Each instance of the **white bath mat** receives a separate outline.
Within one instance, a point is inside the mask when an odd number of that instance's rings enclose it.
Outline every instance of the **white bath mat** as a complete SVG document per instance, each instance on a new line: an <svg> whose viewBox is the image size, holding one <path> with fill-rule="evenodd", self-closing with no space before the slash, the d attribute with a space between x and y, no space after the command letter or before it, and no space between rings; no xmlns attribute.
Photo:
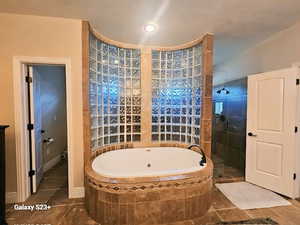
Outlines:
<svg viewBox="0 0 300 225"><path fill-rule="evenodd" d="M268 190L246 182L237 182L233 183L229 183L215 184L218 189L235 205L239 208L244 210L248 209L263 208L275 207L276 206L291 205L291 203L284 199L284 198L273 192Z"/></svg>

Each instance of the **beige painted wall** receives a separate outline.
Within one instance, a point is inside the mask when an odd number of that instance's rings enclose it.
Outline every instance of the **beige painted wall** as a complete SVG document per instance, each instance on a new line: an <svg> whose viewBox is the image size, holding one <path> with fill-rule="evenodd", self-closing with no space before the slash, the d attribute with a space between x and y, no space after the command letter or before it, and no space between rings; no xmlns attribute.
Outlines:
<svg viewBox="0 0 300 225"><path fill-rule="evenodd" d="M45 143L44 142L42 152L43 156L43 167L48 162L54 158L61 155L62 151L67 150L67 123L66 100L66 91L65 74L65 70L64 66L56 66L50 65L48 66L36 66L34 67L40 82L41 117L42 128L46 132L42 135L43 139L52 138L54 141L49 144Z"/></svg>
<svg viewBox="0 0 300 225"><path fill-rule="evenodd" d="M244 77L248 75L263 72L285 68L289 67L296 62L300 62L300 21L297 24L272 36L266 40L233 59L215 67L214 76L214 85L220 84L228 81L233 80Z"/></svg>
<svg viewBox="0 0 300 225"><path fill-rule="evenodd" d="M74 150L73 154L74 158L73 169L74 175L74 185L77 187L83 187L83 156L82 111L82 64L81 21L79 20L33 16L6 14L0 13L0 100L1 104L0 113L0 124L7 124L11 126L7 131L7 137L6 141L7 149L7 154L6 158L7 164L7 181L6 186L8 192L16 192L16 162L14 119L13 72L13 56L44 57L69 57L71 61L71 67L72 97L75 101L70 106L74 116L72 119L74 126Z"/></svg>

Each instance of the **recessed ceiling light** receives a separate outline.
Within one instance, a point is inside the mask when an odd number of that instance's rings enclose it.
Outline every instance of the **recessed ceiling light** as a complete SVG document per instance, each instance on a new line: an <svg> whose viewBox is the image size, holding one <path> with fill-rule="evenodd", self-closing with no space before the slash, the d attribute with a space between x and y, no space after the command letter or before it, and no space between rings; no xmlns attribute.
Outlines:
<svg viewBox="0 0 300 225"><path fill-rule="evenodd" d="M145 32L149 32L148 33L152 32L156 30L156 25L152 23L148 23L150 24L146 24L144 27Z"/></svg>

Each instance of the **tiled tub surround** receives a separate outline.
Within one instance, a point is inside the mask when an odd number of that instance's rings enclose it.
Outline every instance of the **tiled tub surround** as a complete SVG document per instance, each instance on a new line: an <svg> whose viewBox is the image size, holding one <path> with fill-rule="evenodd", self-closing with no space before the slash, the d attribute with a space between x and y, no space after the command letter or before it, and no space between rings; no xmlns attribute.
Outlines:
<svg viewBox="0 0 300 225"><path fill-rule="evenodd" d="M184 143L200 143L200 126L202 86L201 65L201 45L197 45L187 49L171 51L161 51L153 50L152 53L152 141L180 141Z"/></svg>
<svg viewBox="0 0 300 225"><path fill-rule="evenodd" d="M102 225L134 224L166 224L178 221L187 221L203 217L208 210L211 204L212 173L213 167L210 157L211 147L211 127L212 105L211 101L212 83L212 75L213 35L207 34L201 38L182 45L170 47L150 47L127 44L111 40L94 31L87 22L83 22L82 31L83 71L83 102L85 181L85 199L86 207L90 216ZM191 143L198 143L207 155L207 165L198 171L162 176L153 176L122 178L104 176L92 170L92 161L98 155L108 151L120 149L151 147L173 147L186 148ZM177 127L170 134L176 136L163 140L160 135L158 140L152 140L152 51L169 52L176 58L177 52L182 53L181 61L192 59L193 65L180 64L177 75L176 61L172 67L171 85L182 74L182 81L192 85L187 87L184 99L190 102L187 106L187 114L184 114L184 104L180 104L180 126L185 127L187 131L179 130L185 133L178 138ZM184 72L187 68L192 70L191 77L185 77ZM159 83L163 85L163 71L160 71ZM184 57L184 52L188 52L192 49L190 57ZM177 102L171 103L172 109L177 107ZM174 120L174 125L178 124Z"/></svg>
<svg viewBox="0 0 300 225"><path fill-rule="evenodd" d="M207 165L195 172L174 174L165 176L120 178L112 177L105 177L93 170L91 166L86 167L85 189L86 191L85 203L89 214L93 219L103 225L117 225L126 224L130 225L147 224L166 224L179 221L187 221L203 217L207 212L211 205L212 177L213 166L211 160L207 159ZM134 146L131 144L126 144L100 148L93 154L93 158L102 153L115 150L122 148L127 149ZM186 147L186 145L178 143L159 144L163 146L182 147ZM150 148L156 145L146 147Z"/></svg>

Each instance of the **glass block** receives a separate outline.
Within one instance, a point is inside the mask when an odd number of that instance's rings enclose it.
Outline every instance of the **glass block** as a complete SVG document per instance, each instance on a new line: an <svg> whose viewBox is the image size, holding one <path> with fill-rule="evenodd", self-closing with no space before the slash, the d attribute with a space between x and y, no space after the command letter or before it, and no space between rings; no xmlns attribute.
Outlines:
<svg viewBox="0 0 300 225"><path fill-rule="evenodd" d="M103 146L103 138L99 138L98 141L98 146Z"/></svg>
<svg viewBox="0 0 300 225"><path fill-rule="evenodd" d="M139 116L133 116L133 123L140 123L141 121L141 117Z"/></svg>
<svg viewBox="0 0 300 225"><path fill-rule="evenodd" d="M166 126L166 131L169 132L171 132L171 126L169 125Z"/></svg>
<svg viewBox="0 0 300 225"><path fill-rule="evenodd" d="M141 105L141 97L134 97L132 98L133 102L132 104L135 105Z"/></svg>
<svg viewBox="0 0 300 225"><path fill-rule="evenodd" d="M152 123L158 123L158 117L156 116L152 116Z"/></svg>
<svg viewBox="0 0 300 225"><path fill-rule="evenodd" d="M125 114L125 107L124 106L120 106L120 114L123 115Z"/></svg>
<svg viewBox="0 0 300 225"><path fill-rule="evenodd" d="M160 68L160 64L158 60L153 60L152 63L152 69L155 69L153 70L158 69Z"/></svg>
<svg viewBox="0 0 300 225"><path fill-rule="evenodd" d="M120 135L119 138L119 139L121 143L125 141L125 136L124 135Z"/></svg>
<svg viewBox="0 0 300 225"><path fill-rule="evenodd" d="M125 105L125 97L121 97L120 100L120 105Z"/></svg>
<svg viewBox="0 0 300 225"><path fill-rule="evenodd" d="M132 103L132 97L126 97L126 103L127 105L131 105Z"/></svg>
<svg viewBox="0 0 300 225"><path fill-rule="evenodd" d="M125 129L125 126L121 125L123 126L120 126L120 133L124 133Z"/></svg>
<svg viewBox="0 0 300 225"><path fill-rule="evenodd" d="M132 138L131 140L131 135L126 135L126 140L127 142L131 142Z"/></svg>
<svg viewBox="0 0 300 225"><path fill-rule="evenodd" d="M135 96L140 96L141 94L141 89L139 88L137 89L132 89L132 95Z"/></svg>
<svg viewBox="0 0 300 225"><path fill-rule="evenodd" d="M173 134L172 136L172 140L175 141L180 141L180 135L178 134Z"/></svg>
<svg viewBox="0 0 300 225"><path fill-rule="evenodd" d="M166 123L171 123L171 119L172 117L171 116L167 116L166 119Z"/></svg>
<svg viewBox="0 0 300 225"><path fill-rule="evenodd" d="M139 125L134 125L133 128L133 133L140 133L141 131L141 126Z"/></svg>
<svg viewBox="0 0 300 225"><path fill-rule="evenodd" d="M131 86L131 79L126 79L126 88L129 88L130 90Z"/></svg>
<svg viewBox="0 0 300 225"><path fill-rule="evenodd" d="M152 141L158 141L159 139L159 135L157 134L152 134Z"/></svg>
<svg viewBox="0 0 300 225"><path fill-rule="evenodd" d="M99 128L98 129L98 136L102 136L103 134L103 128L101 127Z"/></svg>
<svg viewBox="0 0 300 225"><path fill-rule="evenodd" d="M184 133L186 133L186 129L187 131L186 126L181 126L181 131L179 132Z"/></svg>
<svg viewBox="0 0 300 225"><path fill-rule="evenodd" d="M172 133L180 133L180 126L172 126Z"/></svg>
<svg viewBox="0 0 300 225"><path fill-rule="evenodd" d="M201 66L199 65L194 67L195 74L197 74L197 75L201 74Z"/></svg>
<svg viewBox="0 0 300 225"><path fill-rule="evenodd" d="M118 133L118 126L111 126L110 129L110 134L114 134Z"/></svg>
<svg viewBox="0 0 300 225"><path fill-rule="evenodd" d="M104 127L104 135L108 135L109 133L109 129L106 125L106 127Z"/></svg>
<svg viewBox="0 0 300 225"><path fill-rule="evenodd" d="M96 72L92 71L90 71L89 74L90 81L96 82L97 80L97 76Z"/></svg>
<svg viewBox="0 0 300 225"><path fill-rule="evenodd" d="M138 49L133 49L132 52L132 57L135 58L140 58L140 50Z"/></svg>
<svg viewBox="0 0 300 225"><path fill-rule="evenodd" d="M109 137L107 136L105 137L104 138L104 145L110 144L109 143Z"/></svg>
<svg viewBox="0 0 300 225"><path fill-rule="evenodd" d="M133 59L132 62L132 67L137 68L141 67L140 66L140 62L139 59Z"/></svg>
<svg viewBox="0 0 300 225"><path fill-rule="evenodd" d="M192 143L196 131L200 130L200 121L201 89L202 85L201 76L201 50L199 45L192 47L192 48L167 52L162 51L160 52L152 52L153 59L152 80L152 123L155 128L158 127L158 121L162 124L168 124L167 126L163 125L159 126L160 137L160 141L169 140L181 141L183 142ZM190 134L188 139L185 135L186 132ZM158 132L157 129L153 129L153 132ZM170 136L170 132L174 132L172 136ZM165 113L167 116L163 116ZM186 125L189 125L187 129Z"/></svg>
<svg viewBox="0 0 300 225"><path fill-rule="evenodd" d="M130 58L126 58L125 61L125 66L127 67L131 67L131 59Z"/></svg>
<svg viewBox="0 0 300 225"><path fill-rule="evenodd" d="M134 134L132 137L133 140L131 140L135 142L140 141L141 137L139 134Z"/></svg>
<svg viewBox="0 0 300 225"><path fill-rule="evenodd" d="M132 77L140 77L140 70L138 69L132 69Z"/></svg>
<svg viewBox="0 0 300 225"><path fill-rule="evenodd" d="M126 58L130 58L131 56L131 49L125 49L126 55L125 56Z"/></svg>
<svg viewBox="0 0 300 225"><path fill-rule="evenodd" d="M119 48L119 57L124 57L125 55L125 50L121 48Z"/></svg>
<svg viewBox="0 0 300 225"><path fill-rule="evenodd" d="M170 141L171 139L171 134L168 134L167 132L166 137L166 141Z"/></svg>
<svg viewBox="0 0 300 225"><path fill-rule="evenodd" d="M200 119L201 118L197 117L195 119L195 125L198 125L199 127L200 123Z"/></svg>
<svg viewBox="0 0 300 225"><path fill-rule="evenodd" d="M98 129L96 128L92 128L91 131L91 137L92 139L96 139L97 137Z"/></svg>
<svg viewBox="0 0 300 225"><path fill-rule="evenodd" d="M172 118L172 123L179 124L180 124L180 117L179 116L175 116L173 117Z"/></svg>
<svg viewBox="0 0 300 225"><path fill-rule="evenodd" d="M106 115L104 118L104 125L108 125L109 121L108 117Z"/></svg>
<svg viewBox="0 0 300 225"><path fill-rule="evenodd" d="M110 116L110 124L114 124L118 123L118 117L116 116Z"/></svg>
<svg viewBox="0 0 300 225"><path fill-rule="evenodd" d="M126 114L131 114L132 113L131 106L127 106L126 109Z"/></svg>
<svg viewBox="0 0 300 225"><path fill-rule="evenodd" d="M186 140L186 136L182 135L181 136L181 142L185 142Z"/></svg>
<svg viewBox="0 0 300 225"><path fill-rule="evenodd" d="M140 88L140 80L138 79L132 79L132 86L135 90L136 89Z"/></svg>
<svg viewBox="0 0 300 225"><path fill-rule="evenodd" d="M152 59L156 59L159 60L160 58L160 52L158 51L153 50L152 53Z"/></svg>
<svg viewBox="0 0 300 225"><path fill-rule="evenodd" d="M153 125L152 128L152 132L158 132L158 126L157 125Z"/></svg>
<svg viewBox="0 0 300 225"><path fill-rule="evenodd" d="M117 143L118 141L118 136L111 136L110 139L110 143Z"/></svg>
<svg viewBox="0 0 300 225"><path fill-rule="evenodd" d="M97 147L97 140L92 140L91 142L91 146L92 150L96 149Z"/></svg>
<svg viewBox="0 0 300 225"><path fill-rule="evenodd" d="M98 127L103 125L103 117L98 117Z"/></svg>
<svg viewBox="0 0 300 225"><path fill-rule="evenodd" d="M160 76L160 71L158 70L153 70L152 73L153 78L159 78Z"/></svg>
<svg viewBox="0 0 300 225"><path fill-rule="evenodd" d="M126 123L128 124L129 122L129 125L132 121L132 117L130 116L126 116Z"/></svg>
<svg viewBox="0 0 300 225"><path fill-rule="evenodd" d="M137 106L134 106L132 109L132 113L135 114L140 114L141 112L141 107Z"/></svg>

